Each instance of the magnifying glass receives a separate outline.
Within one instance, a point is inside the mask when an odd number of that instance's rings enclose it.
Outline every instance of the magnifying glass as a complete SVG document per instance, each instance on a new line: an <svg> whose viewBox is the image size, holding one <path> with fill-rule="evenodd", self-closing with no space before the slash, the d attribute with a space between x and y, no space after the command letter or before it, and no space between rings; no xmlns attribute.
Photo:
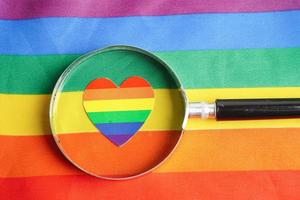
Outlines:
<svg viewBox="0 0 300 200"><path fill-rule="evenodd" d="M180 80L168 65L155 55L142 49L130 46L112 46L89 53L75 60L60 77L53 91L50 108L50 121L52 133L59 148L66 158L80 169L89 174L101 178L115 180L121 180L133 178L150 172L164 162L175 149L181 138L189 116L197 116L204 119L213 118L220 120L300 117L300 99L223 99L208 103L204 102L194 103L189 103Z"/></svg>

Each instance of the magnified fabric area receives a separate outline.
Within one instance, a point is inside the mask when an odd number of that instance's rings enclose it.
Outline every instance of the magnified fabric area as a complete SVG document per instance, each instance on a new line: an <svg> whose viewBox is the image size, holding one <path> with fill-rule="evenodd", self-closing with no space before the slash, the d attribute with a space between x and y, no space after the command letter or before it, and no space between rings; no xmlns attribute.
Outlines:
<svg viewBox="0 0 300 200"><path fill-rule="evenodd" d="M162 162L172 151L180 139L185 112L185 103L176 78L158 61L150 56L135 51L123 49L114 49L109 51L100 51L81 58L74 63L59 86L52 106L51 124L53 133L60 149L69 160L78 167L90 174L101 177L108 178L123 178L132 177L147 172ZM146 99L144 103L134 104L126 100L118 101L114 108L120 113L118 106L122 107L122 116L110 110L109 116L115 116L114 121L123 120L146 119L138 131L138 132L123 145L119 146L110 140L102 131L108 132L104 125L100 129L95 126L95 120L106 120L108 124L110 119L91 119L92 114L87 115L87 108L84 104L84 94L91 81L103 78L109 79L118 87L126 80L136 76L141 77L151 85L154 94L153 105L149 108L146 104L150 102ZM146 112L134 113L135 107L148 107ZM139 96L139 94L146 94L148 91L133 91L129 96ZM108 125L112 129L116 129L120 130L120 124L116 123ZM105 111L106 100L99 104ZM91 114L95 106L89 102L88 109L92 109ZM143 118L142 114L149 114L149 116ZM121 127L125 131L128 127ZM91 94L88 93L90 99Z"/></svg>

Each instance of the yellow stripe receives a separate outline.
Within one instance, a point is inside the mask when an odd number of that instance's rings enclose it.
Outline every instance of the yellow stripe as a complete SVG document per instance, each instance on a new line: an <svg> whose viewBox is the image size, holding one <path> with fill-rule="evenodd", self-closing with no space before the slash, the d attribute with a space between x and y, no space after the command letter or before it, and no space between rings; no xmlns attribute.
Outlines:
<svg viewBox="0 0 300 200"><path fill-rule="evenodd" d="M93 132L98 131L95 127L91 122L87 116L82 105L82 92L69 92L67 93L62 93L61 100L57 106L58 108L56 116L58 116L55 120L56 128L55 128L58 133L88 132ZM144 125L141 130L145 131L148 130L175 130L180 129L180 122L178 121L180 118L175 116L179 116L183 113L183 109L178 110L174 108L180 108L180 101L176 101L174 105L174 99L180 99L178 90L155 90L155 99L153 109L147 121Z"/></svg>
<svg viewBox="0 0 300 200"><path fill-rule="evenodd" d="M232 99L255 98L300 98L300 87L282 87L280 88L237 88L215 89L196 89L188 90L187 93L190 102L196 102L200 100L211 102L213 102L217 99L227 99L234 98ZM230 121L215 121L214 119L204 120L194 118L189 120L186 129L191 130L196 130L219 129L233 129L256 128L269 128L300 127L300 119L281 119L259 120Z"/></svg>
<svg viewBox="0 0 300 200"><path fill-rule="evenodd" d="M217 99L227 99L234 98L232 99L254 98L300 98L300 87L281 87L273 88L269 87L271 88L233 88L211 89L190 89L186 91L190 102L195 102L203 100L204 101L212 102L216 100Z"/></svg>
<svg viewBox="0 0 300 200"><path fill-rule="evenodd" d="M112 111L116 111L143 110L152 110L154 101L154 98L140 98L138 99L127 99L101 100L97 100L85 101L84 104L85 110L88 112L103 112Z"/></svg>
<svg viewBox="0 0 300 200"><path fill-rule="evenodd" d="M50 134L49 111L50 95L14 95L0 94L0 135L21 135L25 136L30 135L41 135Z"/></svg>
<svg viewBox="0 0 300 200"><path fill-rule="evenodd" d="M49 111L50 95L18 95L0 94L0 135L39 135L50 134L48 111ZM204 100L213 101L218 98L293 98L300 97L300 87L288 87L284 88L273 88L217 89L199 89L187 90L187 94L189 99L194 102ZM142 130L158 130L179 129L177 118L170 123L170 119L174 119L173 116L180 116L183 111L172 109L175 107L181 107L176 104L170 105L170 98L178 99L177 93L173 90L161 89L156 89L155 94L156 101L161 103L154 103L154 109ZM300 127L300 119L261 120L247 121L235 121L217 122L213 120L202 120L193 118L188 120L187 130L208 129L230 129L253 128L268 128L291 127ZM85 115L82 104L82 92L70 92L61 94L63 99L60 103L64 104L64 109L68 112L69 109L77 110L76 114L72 116L68 115L63 116L58 120L66 127L59 132L70 132L93 131L97 130L89 123L91 123L83 114ZM73 103L69 105L65 104L71 99L73 99Z"/></svg>

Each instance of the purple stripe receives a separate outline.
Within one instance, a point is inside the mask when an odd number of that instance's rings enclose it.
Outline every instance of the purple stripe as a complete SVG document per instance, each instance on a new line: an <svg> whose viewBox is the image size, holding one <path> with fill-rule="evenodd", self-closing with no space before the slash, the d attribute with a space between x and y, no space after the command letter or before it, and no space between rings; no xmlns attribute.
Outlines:
<svg viewBox="0 0 300 200"><path fill-rule="evenodd" d="M88 1L76 0L43 0L39 1L25 0L11 0L7 1L0 1L0 18L5 19L40 18L38 17L108 17L131 16L167 15L178 14L198 13L241 12L257 12L270 11L293 10L300 9L300 0L265 0L261 1L255 0L190 0L186 1L180 0L164 0L160 1L148 0L92 0Z"/></svg>
<svg viewBox="0 0 300 200"><path fill-rule="evenodd" d="M134 122L130 123L120 123L96 124L96 127L112 142L118 146L120 146L129 140L140 128L143 124L144 123L137 122Z"/></svg>
<svg viewBox="0 0 300 200"><path fill-rule="evenodd" d="M133 135L106 135L107 139L108 137L110 141L111 141L118 146L120 146L127 142L132 136L133 138Z"/></svg>
<svg viewBox="0 0 300 200"><path fill-rule="evenodd" d="M106 135L129 135L127 134L131 135L137 132L139 129L143 124L143 122L131 122L129 123L108 123L96 124L96 126L100 131Z"/></svg>

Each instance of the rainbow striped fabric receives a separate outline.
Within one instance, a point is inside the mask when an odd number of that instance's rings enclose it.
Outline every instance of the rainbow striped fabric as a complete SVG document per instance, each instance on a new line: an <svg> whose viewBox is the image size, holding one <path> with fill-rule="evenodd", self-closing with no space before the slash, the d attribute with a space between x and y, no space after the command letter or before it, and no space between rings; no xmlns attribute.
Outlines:
<svg viewBox="0 0 300 200"><path fill-rule="evenodd" d="M202 121L195 118L189 119L187 127L181 142L172 156L162 165L152 173L143 177L128 181L104 181L86 175L68 162L58 150L51 135L48 113L51 93L58 78L68 65L83 53L113 44L126 44L141 47L153 52L168 63L178 75L187 91L189 101L212 100L220 98L300 97L300 0L294 0L229 0L225 1L215 0L206 1L202 0L183 1L179 0L143 1L134 0L66 1L51 0L34 2L30 0L2 0L0 4L0 172L0 199L188 199L299 199L300 189L300 119L291 119L231 122ZM151 151L156 145L168 140L170 134L177 134L176 118L171 118L174 123L168 123L168 118L161 117L159 112L153 110L148 122L140 129L146 134L141 134L135 146L128 147L128 151L138 152L132 160L145 158L150 159L156 152ZM71 126L60 130L63 139L70 137L88 144L92 141L96 130L87 120L76 126L76 115L73 121L68 118L60 119ZM147 77L153 88L155 97L165 100L172 96L173 87L165 82L152 71L140 71L141 77ZM62 95L66 103L70 99L81 99L86 86L80 81L76 84L66 85ZM120 86L120 75L132 76L137 75L120 68L120 73L105 75ZM130 169L136 163L126 162L126 170ZM84 146L73 146L70 142L70 147L82 151ZM173 109L162 104L161 108L166 112ZM79 104L66 105L66 109L72 109ZM106 166L107 172L114 172L112 166ZM106 151L109 145L100 150ZM94 164L83 160L88 165Z"/></svg>
<svg viewBox="0 0 300 200"><path fill-rule="evenodd" d="M181 126L184 116L184 103L180 95L177 82L166 70L162 70L157 60L146 57L135 51L119 49L94 54L77 62L70 74L66 76L57 91L56 100L53 105L51 126L57 140L62 148L65 155L83 169L95 175L114 178L121 177L135 176L151 169L163 161L174 148L181 136ZM109 118L98 123L89 115L98 111L97 115L103 118L103 112L110 115L121 110L134 111L144 110L152 111L143 127L140 123L126 123L124 127L124 123L108 123L114 118ZM120 97L120 99L104 100L89 100L91 91L94 98L96 90L104 98ZM114 88L115 95L107 95L107 87ZM147 89L134 94L131 89ZM119 92L128 97L134 97L126 100L122 99ZM121 122L129 122L126 115ZM124 137L124 128L127 133ZM120 88L115 87L120 84ZM131 91L129 95L127 90Z"/></svg>
<svg viewBox="0 0 300 200"><path fill-rule="evenodd" d="M127 142L141 127L144 123L153 109L154 99L154 93L150 84L143 78L135 76L127 79L118 87L108 78L99 78L91 82L87 87L83 95L83 105L88 116L93 123L99 130L102 133L111 141L118 146L120 146Z"/></svg>

